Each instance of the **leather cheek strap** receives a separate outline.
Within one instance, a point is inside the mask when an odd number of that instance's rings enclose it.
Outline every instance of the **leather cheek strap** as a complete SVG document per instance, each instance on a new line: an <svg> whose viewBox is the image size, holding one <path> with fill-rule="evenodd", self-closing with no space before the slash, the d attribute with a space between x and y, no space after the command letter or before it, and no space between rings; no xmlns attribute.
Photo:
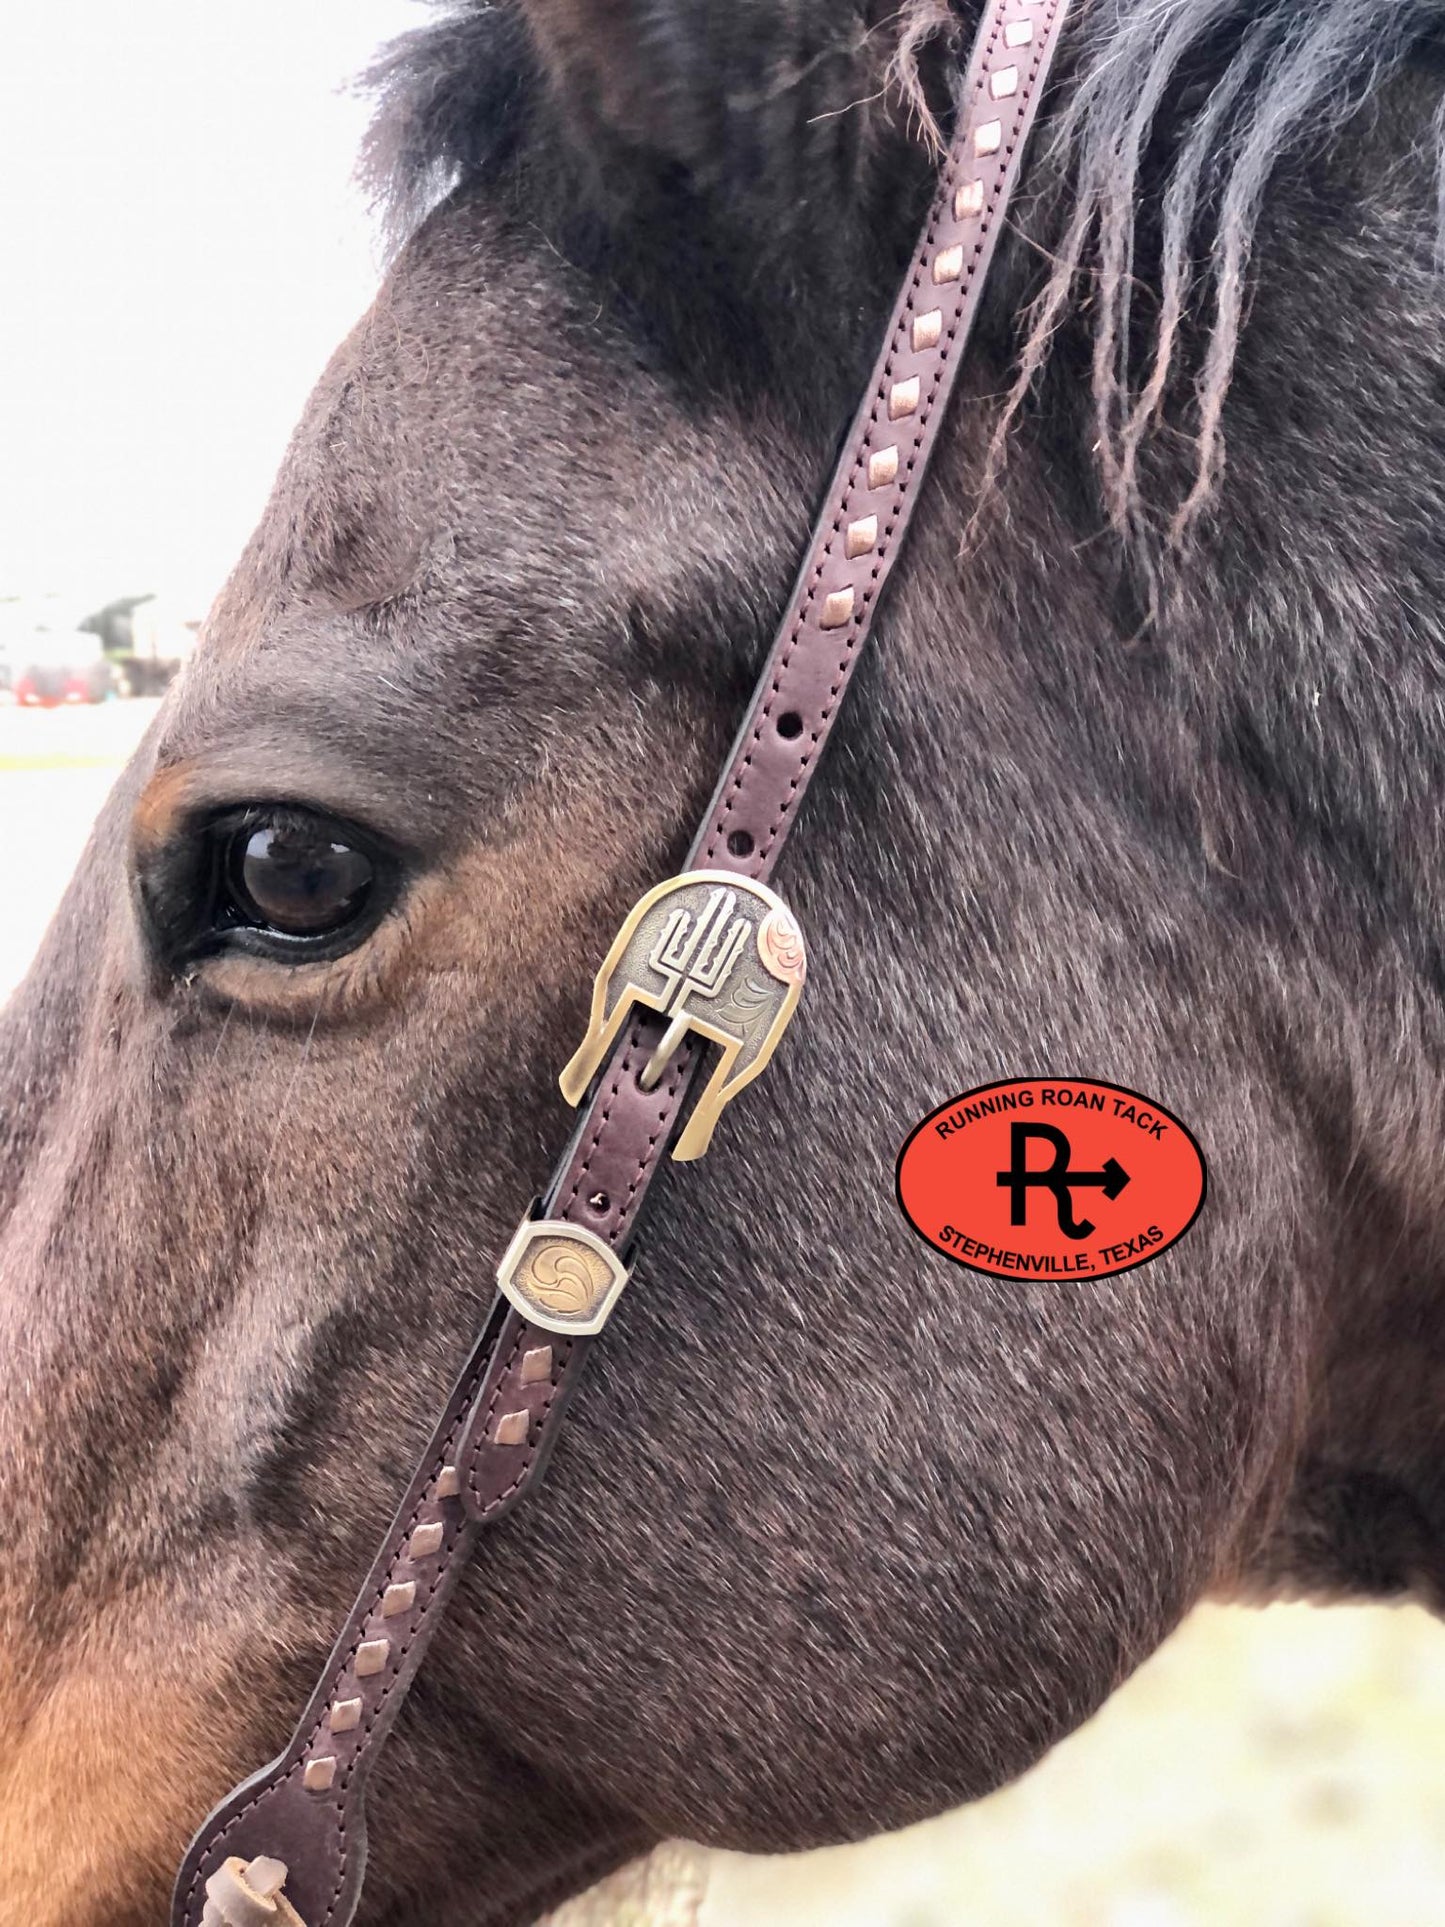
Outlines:
<svg viewBox="0 0 1445 1927"><path fill-rule="evenodd" d="M545 1217L580 1223L624 1253L652 1177L665 1152L700 1060L695 1046L684 1044L656 1089L645 1091L638 1079L661 1033L660 1021L651 1017L635 1021L624 1034L542 1206ZM562 1337L534 1326L514 1311L504 1327L497 1362L478 1397L461 1447L462 1503L479 1524L501 1515L539 1474L570 1392L594 1338Z"/></svg>
<svg viewBox="0 0 1445 1927"><path fill-rule="evenodd" d="M838 465L777 639L689 860L689 869L724 869L759 881L770 875L832 727L900 549L964 352L1060 34L1069 0L988 0L960 97L957 128L937 194L863 402ZM201 1927L209 1883L218 1896L236 1881L228 1860L285 1862L285 1898L307 1927L344 1927L355 1912L366 1860L365 1790L386 1736L481 1526L499 1520L540 1477L593 1340L542 1331L499 1299L462 1372L298 1727L282 1756L230 1794L203 1825L184 1860L173 1900L172 1927ZM663 1031L651 1014L629 1022L594 1088L544 1202L544 1215L581 1226L623 1254L696 1080L702 1053L686 1042L652 1091L639 1078Z"/></svg>
<svg viewBox="0 0 1445 1927"><path fill-rule="evenodd" d="M290 1744L278 1759L238 1787L209 1816L181 1866L172 1916L178 1927L200 1927L209 1879L230 1859L274 1858L287 1865L286 1898L307 1927L336 1927L353 1917L366 1859L365 1797L369 1773L483 1524L503 1518L542 1473L593 1339L561 1337L532 1325L499 1298L456 1386ZM658 1088L644 1093L637 1078L662 1032L659 1021L648 1017L625 1032L555 1178L543 1208L550 1217L573 1217L622 1250L630 1237L652 1172L663 1155L698 1062L694 1048L683 1046Z"/></svg>

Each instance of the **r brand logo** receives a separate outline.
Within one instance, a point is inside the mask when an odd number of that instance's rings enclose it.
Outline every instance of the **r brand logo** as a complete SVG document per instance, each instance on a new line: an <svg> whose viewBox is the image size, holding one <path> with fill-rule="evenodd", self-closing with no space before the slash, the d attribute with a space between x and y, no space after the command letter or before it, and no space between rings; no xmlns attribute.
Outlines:
<svg viewBox="0 0 1445 1927"><path fill-rule="evenodd" d="M967 1092L923 1121L907 1141L897 1164L899 1202L915 1229L949 1258L988 1275L1053 1281L1114 1275L1158 1257L1189 1230L1204 1202L1206 1175L1202 1152L1186 1126L1163 1107L1126 1088L1083 1079L1020 1079Z"/></svg>
<svg viewBox="0 0 1445 1927"><path fill-rule="evenodd" d="M1062 1131L1048 1124L1013 1124L1010 1135L1012 1161L1008 1169L999 1173L996 1182L1009 1188L1011 1199L1010 1224L1020 1227L1028 1222L1028 1196L1031 1187L1044 1187L1052 1193L1057 1207L1059 1229L1072 1240L1087 1239L1095 1229L1092 1221L1076 1222L1072 1208L1072 1191L1077 1187L1099 1187L1110 1202L1117 1198L1130 1181L1129 1173L1111 1156L1101 1171L1078 1171L1071 1166L1071 1142ZM1028 1161L1030 1141L1048 1142L1054 1152L1053 1163L1042 1169L1032 1169Z"/></svg>

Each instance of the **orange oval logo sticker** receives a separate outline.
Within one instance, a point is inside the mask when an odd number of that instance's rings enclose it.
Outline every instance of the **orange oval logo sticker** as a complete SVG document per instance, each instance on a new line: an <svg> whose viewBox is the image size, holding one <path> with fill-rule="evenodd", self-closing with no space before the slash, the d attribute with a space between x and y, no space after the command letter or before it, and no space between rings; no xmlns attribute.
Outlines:
<svg viewBox="0 0 1445 1927"><path fill-rule="evenodd" d="M1115 1275L1155 1259L1186 1234L1202 1210L1207 1184L1203 1152L1187 1127L1163 1106L1127 1088L1086 1079L1027 1078L983 1086L953 1099L919 1124L900 1152L896 1174L900 1206L916 1230L946 1256L989 1276L1055 1281Z"/></svg>

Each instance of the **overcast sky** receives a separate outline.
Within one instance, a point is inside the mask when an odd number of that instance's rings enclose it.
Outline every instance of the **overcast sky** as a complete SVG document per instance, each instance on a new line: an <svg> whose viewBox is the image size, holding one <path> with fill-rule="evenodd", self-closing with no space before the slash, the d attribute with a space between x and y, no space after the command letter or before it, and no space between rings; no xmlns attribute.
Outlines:
<svg viewBox="0 0 1445 1927"><path fill-rule="evenodd" d="M9 10L0 86L0 594L57 590L94 601L156 587L207 601L257 518L288 431L330 351L369 302L378 276L372 225L350 176L367 108L342 90L379 44L426 17L415 0L70 0Z"/></svg>

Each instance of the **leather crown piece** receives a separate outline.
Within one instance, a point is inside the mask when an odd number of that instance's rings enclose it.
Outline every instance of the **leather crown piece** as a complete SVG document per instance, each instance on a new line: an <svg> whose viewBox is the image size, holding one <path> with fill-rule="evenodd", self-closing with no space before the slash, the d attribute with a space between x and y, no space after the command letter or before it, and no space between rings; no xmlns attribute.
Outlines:
<svg viewBox="0 0 1445 1927"><path fill-rule="evenodd" d="M824 748L902 542L941 426L1055 53L1069 0L988 0L959 97L956 129L941 180L867 390L833 476L785 616L682 876L648 894L626 922L599 976L587 1039L567 1068L563 1091L585 1106L546 1195L515 1237L499 1272L499 1294L289 1744L279 1758L233 1790L205 1821L186 1854L174 1893L171 1927L346 1926L356 1913L366 1858L365 1795L389 1730L480 1528L502 1516L539 1478L595 1335L627 1279L625 1252L663 1154L699 1155L725 1102L763 1069L799 999L806 969L802 933L767 884ZM680 1138L676 1131L690 1096L703 1086Z"/></svg>

